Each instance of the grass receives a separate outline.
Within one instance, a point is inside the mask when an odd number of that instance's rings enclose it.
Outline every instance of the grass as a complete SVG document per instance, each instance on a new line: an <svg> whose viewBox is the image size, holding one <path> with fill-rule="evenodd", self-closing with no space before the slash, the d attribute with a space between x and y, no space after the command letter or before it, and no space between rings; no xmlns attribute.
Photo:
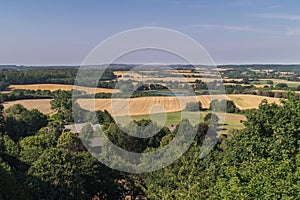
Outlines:
<svg viewBox="0 0 300 200"><path fill-rule="evenodd" d="M115 118L117 122L123 125L127 124L129 122L125 119L134 120L151 119L159 125L163 126L167 126L176 125L183 119L189 119L192 125L196 125L197 123L202 122L203 122L204 116L211 112L209 111L195 112L187 112L185 111L181 112L158 113L149 115L142 115L122 116L118 116ZM225 116L223 130L219 132L221 133L225 133L226 134L229 130L234 129L241 129L245 126L241 123L241 120L246 120L246 117L244 115L238 114L227 113ZM221 120L223 114L224 113L216 113L219 117Z"/></svg>

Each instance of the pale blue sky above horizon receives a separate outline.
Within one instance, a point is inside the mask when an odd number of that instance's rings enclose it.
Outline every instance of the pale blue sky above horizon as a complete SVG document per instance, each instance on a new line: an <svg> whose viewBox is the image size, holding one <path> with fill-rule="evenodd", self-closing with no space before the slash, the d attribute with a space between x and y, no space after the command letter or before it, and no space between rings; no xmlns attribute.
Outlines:
<svg viewBox="0 0 300 200"><path fill-rule="evenodd" d="M133 28L152 26L174 29L193 38L203 46L217 64L240 63L300 63L300 1L296 0L284 1L279 0L249 1L242 0L226 1L164 0L140 0L104 1L88 0L84 1L74 0L45 0L41 1L35 0L29 0L23 1L19 0L9 1L0 0L0 64L51 65L65 65L80 64L92 49L102 41L114 34Z"/></svg>

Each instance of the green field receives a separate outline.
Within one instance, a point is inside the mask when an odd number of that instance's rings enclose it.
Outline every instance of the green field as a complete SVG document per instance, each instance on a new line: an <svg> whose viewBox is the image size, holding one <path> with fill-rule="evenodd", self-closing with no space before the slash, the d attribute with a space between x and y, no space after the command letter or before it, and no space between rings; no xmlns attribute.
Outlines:
<svg viewBox="0 0 300 200"><path fill-rule="evenodd" d="M183 119L187 119L192 123L190 124L195 125L200 122L203 122L204 117L209 113L209 111L195 112L188 112L184 111L182 112L178 112L160 113L148 115L136 115L130 116L132 120L153 119L151 120L155 122L159 125L166 126L168 127L172 125L176 125ZM224 125L223 130L219 132L222 133L227 133L229 130L234 129L241 129L245 126L241 123L241 120L246 120L246 116L239 114L226 113L224 120ZM126 117L122 116L117 116L119 117L115 117L115 118L118 122L119 123L123 125L127 124ZM221 119L224 117L220 117L224 114L222 113L216 113L219 117Z"/></svg>
<svg viewBox="0 0 300 200"><path fill-rule="evenodd" d="M269 80L273 81L274 84L273 85L275 86L279 83L285 83L289 86L287 87L298 87L296 86L300 85L300 82L295 82L282 79L264 79L262 80L256 81L256 83L262 84L266 84L267 80ZM252 83L254 83L253 81Z"/></svg>

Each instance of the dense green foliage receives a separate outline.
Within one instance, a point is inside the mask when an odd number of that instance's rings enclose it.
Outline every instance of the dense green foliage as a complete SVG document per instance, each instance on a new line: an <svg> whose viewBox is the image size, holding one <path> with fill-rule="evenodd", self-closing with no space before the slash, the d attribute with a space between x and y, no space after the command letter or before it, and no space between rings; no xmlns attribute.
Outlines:
<svg viewBox="0 0 300 200"><path fill-rule="evenodd" d="M284 102L282 106L263 102L260 106L258 110L249 113L248 120L245 124L246 128L241 131L236 131L231 133L229 138L222 140L209 155L202 159L199 156L199 147L195 145L182 157L171 166L147 175L145 191L152 199L299 199L300 190L299 186L300 146L299 148L300 130L300 102L293 96L289 96L289 100Z"/></svg>
<svg viewBox="0 0 300 200"><path fill-rule="evenodd" d="M26 108L19 104L16 104L6 110L6 116L4 122L6 126L5 127L5 133L10 136L10 138L14 140L14 141L18 141L20 138L35 134L39 129L47 125L47 116L35 109L30 111L26 109Z"/></svg>
<svg viewBox="0 0 300 200"><path fill-rule="evenodd" d="M229 100L212 100L210 104L210 109L214 111L215 112L221 112L236 113L240 112L240 109L236 107L236 106L233 101Z"/></svg>
<svg viewBox="0 0 300 200"><path fill-rule="evenodd" d="M185 110L188 111L198 111L202 109L202 105L201 102L188 102L186 105Z"/></svg>
<svg viewBox="0 0 300 200"><path fill-rule="evenodd" d="M209 122L213 124L217 124L219 120L219 118L216 114L212 113L208 113L204 118L205 123L206 122Z"/></svg>
<svg viewBox="0 0 300 200"><path fill-rule="evenodd" d="M78 69L74 68L39 68L37 69L10 70L0 70L0 89L3 90L7 88L11 84L18 84L16 85L25 84L41 84L45 83L60 84L69 84L74 85L75 81L77 75ZM110 69L104 71L102 77L101 75L101 80L97 80L97 82L93 80L87 79L87 77L93 77L94 73L99 73L99 69L85 69L82 73L86 74L85 80L81 81L80 79L76 81L79 85L86 86L96 86L98 81L98 87L114 88L115 82L113 81L106 81L108 80L112 80L116 78Z"/></svg>
<svg viewBox="0 0 300 200"><path fill-rule="evenodd" d="M53 92L52 92L48 90L36 90L38 91L32 90L26 90L18 89L13 91L9 93L0 93L0 99L4 101L10 101L26 99L50 99L54 97L57 91Z"/></svg>

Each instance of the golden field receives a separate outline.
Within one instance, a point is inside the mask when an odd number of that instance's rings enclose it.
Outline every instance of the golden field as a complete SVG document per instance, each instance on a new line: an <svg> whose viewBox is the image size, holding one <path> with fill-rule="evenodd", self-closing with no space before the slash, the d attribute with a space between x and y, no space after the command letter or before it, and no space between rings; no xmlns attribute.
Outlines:
<svg viewBox="0 0 300 200"><path fill-rule="evenodd" d="M6 109L12 106L12 105L19 104L23 105L26 108L30 110L32 109L36 109L43 113L48 114L50 114L54 112L51 108L50 103L51 99L35 99L33 100L21 100L11 101L3 103L4 109Z"/></svg>
<svg viewBox="0 0 300 200"><path fill-rule="evenodd" d="M18 89L31 90L48 90L52 91L59 90L69 90L76 89L81 91L85 91L86 93L91 94L95 93L95 88L84 87L71 85L59 84L31 84L27 85L10 85L9 89L12 90ZM101 93L99 92L108 93L114 93L119 92L119 91L115 89L101 88L96 88L96 93Z"/></svg>
<svg viewBox="0 0 300 200"><path fill-rule="evenodd" d="M254 95L243 95L210 95L212 96L207 95L192 97L185 96L183 97L146 97L127 99L97 99L93 100L89 99L80 99L79 103L82 108L89 110L108 110L111 114L115 116L134 115L143 115L151 113L173 112L180 111L184 109L187 102L201 101L203 108L209 108L210 102L214 99L222 99L233 100L237 106L241 109L246 109L257 108L263 99L267 99L268 103L280 103L280 99L276 98L266 97Z"/></svg>
<svg viewBox="0 0 300 200"><path fill-rule="evenodd" d="M210 103L212 99L224 99L228 98L224 95L214 95L210 96L206 95L205 96L189 97L191 96L169 97L145 97L126 99L118 99L120 98L112 99L79 99L78 104L83 108L89 110L106 110L115 116L134 115L143 115L151 113L175 112L185 109L186 103L200 101L204 108L208 108Z"/></svg>
<svg viewBox="0 0 300 200"><path fill-rule="evenodd" d="M247 109L258 108L259 105L263 99L265 99L269 102L267 103L273 103L280 104L280 98L276 98L261 96L256 95L240 94L231 94L226 96L230 99L233 100L237 107L238 107L241 109Z"/></svg>
<svg viewBox="0 0 300 200"><path fill-rule="evenodd" d="M126 99L117 98L113 99L79 99L78 102L82 108L89 110L108 110L111 114L115 116L134 115L144 115L152 113L174 112L184 110L186 103L190 102L201 101L203 108L209 108L210 102L214 99L222 99L233 100L237 106L241 109L246 109L257 108L263 99L267 99L268 103L280 103L280 98L275 98L253 95L246 95L242 94L237 95L233 94L231 95L207 95L191 97L187 96L173 97L145 97ZM48 114L54 112L50 108L50 99L36 99L34 100L22 100L7 102L4 103L4 107L7 108L15 104L20 104L24 105L27 109L32 109L36 108L42 112Z"/></svg>

